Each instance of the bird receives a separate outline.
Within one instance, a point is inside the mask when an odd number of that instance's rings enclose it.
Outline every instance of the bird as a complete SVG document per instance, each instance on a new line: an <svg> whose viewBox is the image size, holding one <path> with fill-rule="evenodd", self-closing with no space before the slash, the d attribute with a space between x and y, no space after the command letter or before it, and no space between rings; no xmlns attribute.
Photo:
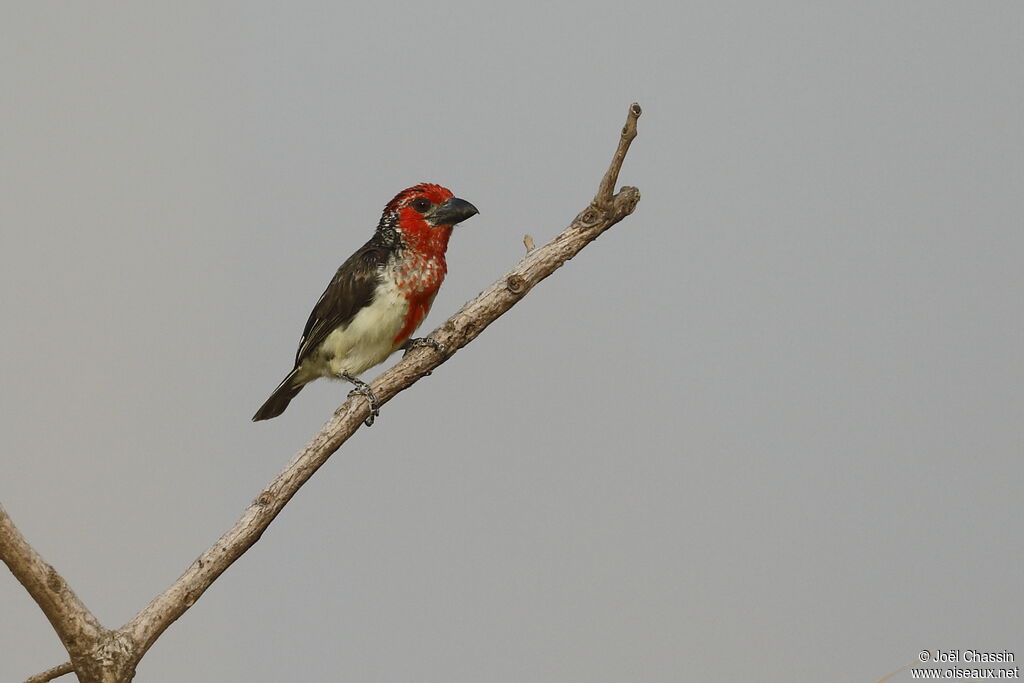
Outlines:
<svg viewBox="0 0 1024 683"><path fill-rule="evenodd" d="M321 377L341 379L356 385L352 392L365 395L372 411L366 422L371 425L378 412L377 399L368 385L358 378L359 374L381 363L397 349L429 345L442 352L443 348L432 339L412 339L412 335L425 319L447 272L445 254L454 226L479 213L476 207L439 185L424 182L400 191L385 207L373 236L341 265L310 313L299 343L293 368L254 415L253 422L278 417L306 384Z"/></svg>

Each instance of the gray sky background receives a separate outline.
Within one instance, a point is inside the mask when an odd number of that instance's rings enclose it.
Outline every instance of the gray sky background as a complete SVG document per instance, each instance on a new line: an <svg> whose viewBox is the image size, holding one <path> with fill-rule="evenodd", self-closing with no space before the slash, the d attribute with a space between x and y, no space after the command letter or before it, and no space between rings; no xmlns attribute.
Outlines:
<svg viewBox="0 0 1024 683"><path fill-rule="evenodd" d="M449 276L423 329L430 330L520 259L524 232L547 242L591 199L632 101L645 109L621 182L641 188L638 211L597 241L441 369L385 407L375 428L361 430L305 487L263 537L143 659L137 681L622 681L874 681L930 648L1009 650L1024 658L1021 483L1024 478L1024 164L1024 7L1019 3L581 3L6 3L0 13L0 282L2 290L0 499L21 529L108 627L122 625L212 543L345 398L346 386L322 381L306 389L280 419L254 425L249 418L289 368L307 314L339 263L370 235L384 205L398 190L425 179L447 185L482 211L452 238ZM20 680L66 658L46 619L7 571L0 573L0 681Z"/></svg>

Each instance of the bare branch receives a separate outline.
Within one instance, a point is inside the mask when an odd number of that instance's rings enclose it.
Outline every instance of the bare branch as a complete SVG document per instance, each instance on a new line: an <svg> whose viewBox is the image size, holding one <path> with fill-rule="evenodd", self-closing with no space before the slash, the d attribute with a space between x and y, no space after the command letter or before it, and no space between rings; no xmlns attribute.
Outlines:
<svg viewBox="0 0 1024 683"><path fill-rule="evenodd" d="M609 168L603 177L594 201L595 205L602 211L609 211L611 204L612 198L620 170L631 143L637 134L637 121L642 112L639 104L633 103L630 107L626 123L621 132L620 138L615 155Z"/></svg>
<svg viewBox="0 0 1024 683"><path fill-rule="evenodd" d="M26 542L0 505L0 556L47 616L71 657L71 661L32 677L26 683L41 683L74 671L82 683L125 683L134 677L136 665L160 635L193 604L227 568L253 545L303 484L363 423L370 411L366 398L354 396L341 405L312 441L301 450L248 507L235 525L195 560L175 582L118 631L105 630L54 569ZM640 198L638 189L624 186L618 194L613 194L622 162L635 135L640 108L633 104L610 166L592 203L574 219L568 228L543 247L536 248L528 235L524 242L529 252L512 270L467 304L429 336L441 344L442 352L426 347L411 351L393 367L379 376L371 385L381 405L438 367L546 278L606 230L632 212Z"/></svg>
<svg viewBox="0 0 1024 683"><path fill-rule="evenodd" d="M23 537L4 508L0 504L0 557L42 610L72 658L88 649L93 641L103 632L103 628L62 577Z"/></svg>
<svg viewBox="0 0 1024 683"><path fill-rule="evenodd" d="M445 356L430 348L417 349L376 379L371 386L381 405L438 367L528 293L533 287L560 267L603 232L633 211L639 199L639 190L626 186L616 195L610 195L628 147L636 133L636 120L640 113L639 105L633 104L615 156L601 184L601 193L607 192L606 201L596 202L579 214L569 227L545 246L533 249L508 273L471 301L430 335L446 349ZM296 492L361 425L370 412L368 403L364 397L353 397L346 401L309 444L303 448L250 505L236 524L193 562L178 580L121 629L138 648L135 654L137 662L165 629L191 607L214 581L257 540Z"/></svg>
<svg viewBox="0 0 1024 683"><path fill-rule="evenodd" d="M74 665L70 662L66 662L26 679L25 683L44 683L74 671Z"/></svg>

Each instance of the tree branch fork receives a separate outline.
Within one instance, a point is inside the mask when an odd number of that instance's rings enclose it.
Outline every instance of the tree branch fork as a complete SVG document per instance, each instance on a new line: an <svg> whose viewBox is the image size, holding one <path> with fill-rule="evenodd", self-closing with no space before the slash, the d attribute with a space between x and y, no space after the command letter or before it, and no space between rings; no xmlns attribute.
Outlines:
<svg viewBox="0 0 1024 683"><path fill-rule="evenodd" d="M210 585L257 540L296 492L361 425L370 413L369 403L363 396L352 396L341 406L313 438L256 497L236 523L194 561L177 580L120 629L106 630L62 578L22 536L5 510L0 504L0 558L39 605L69 654L70 661L28 678L26 683L43 683L73 671L82 683L125 683L133 679L137 664L161 634L194 604ZM414 349L370 384L381 406L449 359L537 285L605 231L633 212L641 196L635 187L624 187L614 193L623 161L636 134L640 108L635 102L629 109L612 162L602 178L593 201L564 230L545 246L533 247L533 238L526 236L527 252L515 267L466 304L430 335L444 350L444 354L430 347Z"/></svg>

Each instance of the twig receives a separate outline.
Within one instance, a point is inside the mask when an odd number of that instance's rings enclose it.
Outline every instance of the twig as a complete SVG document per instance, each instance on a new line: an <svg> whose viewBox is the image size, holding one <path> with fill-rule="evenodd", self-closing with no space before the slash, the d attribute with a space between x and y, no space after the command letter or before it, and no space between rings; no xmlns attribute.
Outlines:
<svg viewBox="0 0 1024 683"><path fill-rule="evenodd" d="M44 683L74 671L74 665L70 662L66 662L26 679L25 683Z"/></svg>
<svg viewBox="0 0 1024 683"><path fill-rule="evenodd" d="M879 679L875 683L884 683L890 680L897 674L907 670L915 666L915 665L920 666L920 660L916 658L913 661L893 671ZM926 651L922 651L923 654Z"/></svg>
<svg viewBox="0 0 1024 683"><path fill-rule="evenodd" d="M622 129L617 149L610 166L602 180L595 198L595 204L601 211L608 211L611 205L612 197L621 167L631 143L637 134L637 121L642 112L639 104L633 103L630 107L627 121Z"/></svg>

